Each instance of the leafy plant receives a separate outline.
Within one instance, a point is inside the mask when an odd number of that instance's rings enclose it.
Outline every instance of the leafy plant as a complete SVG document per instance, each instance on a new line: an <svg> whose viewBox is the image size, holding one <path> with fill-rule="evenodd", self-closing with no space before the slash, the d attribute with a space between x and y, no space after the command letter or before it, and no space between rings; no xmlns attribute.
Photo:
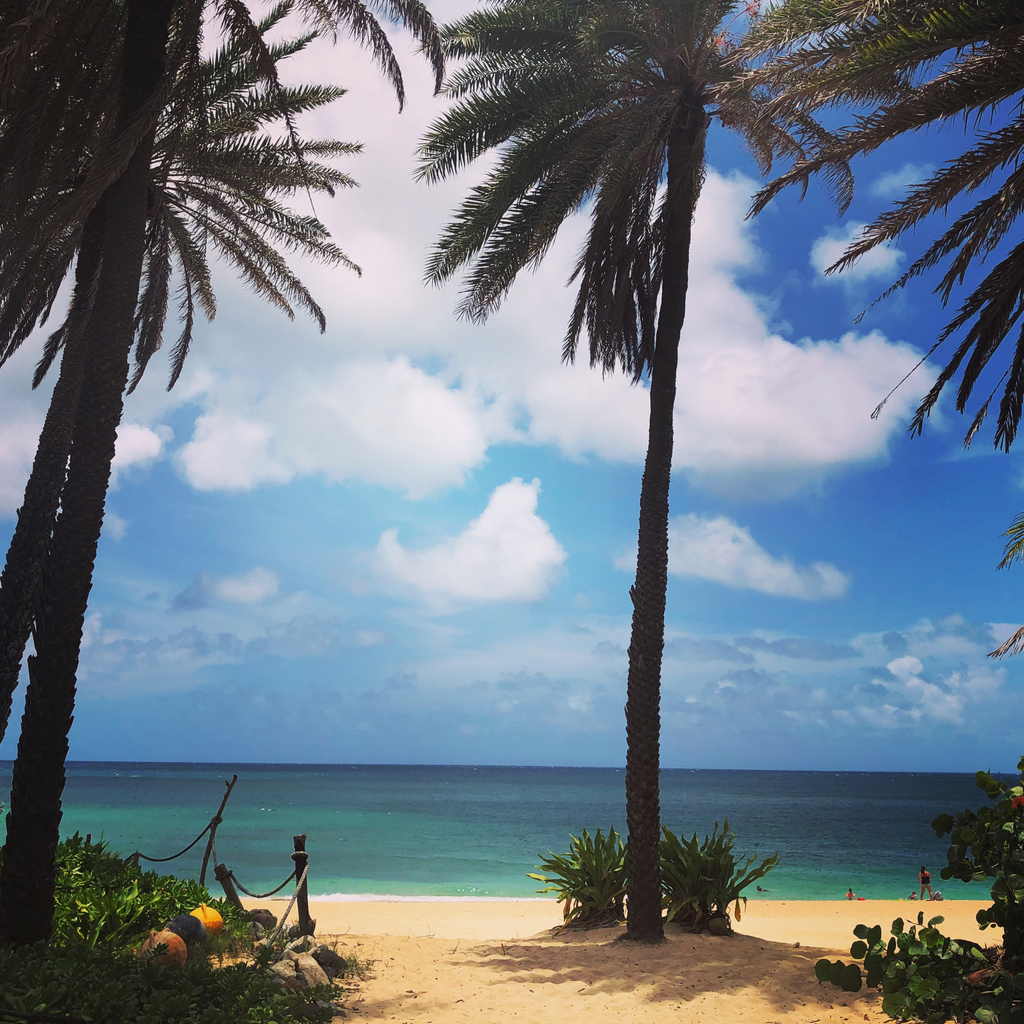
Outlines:
<svg viewBox="0 0 1024 1024"><path fill-rule="evenodd" d="M627 882L626 847L613 827L605 836L599 828L592 837L585 828L580 837L570 836L570 851L563 855L549 854L538 867L546 873L527 873L529 877L547 884L539 893L554 892L563 904L564 927L571 924L587 927L624 920L623 905Z"/></svg>
<svg viewBox="0 0 1024 1024"><path fill-rule="evenodd" d="M283 990L266 972L240 963L217 969L201 958L189 961L181 971L140 960L125 949L93 948L82 943L62 949L39 944L19 947L0 946L0 975L3 979L0 1007L14 1015L68 1016L104 1024L305 1024L312 1021L329 1021L333 1013L327 1001L338 994L332 986L313 987L297 992Z"/></svg>
<svg viewBox="0 0 1024 1024"><path fill-rule="evenodd" d="M740 900L747 901L741 894L743 889L762 878L779 863L778 851L754 867L757 857L752 855L739 867L732 851L734 837L726 817L720 835L717 821L712 834L699 843L695 832L690 840L680 839L666 827L660 845L663 907L667 910L667 921L675 921L693 930L706 927L723 934L731 929L728 907L734 903L736 919L740 919Z"/></svg>
<svg viewBox="0 0 1024 1024"><path fill-rule="evenodd" d="M864 962L864 977L858 964L820 959L815 966L815 973L820 983L832 983L849 992L860 991L863 981L870 987L881 987L883 993L882 1010L890 1016L902 1020L916 1019L936 1024L953 1018L963 1020L969 1012L984 1024L1015 1024L1020 1018L1012 1013L1008 993L1015 990L1016 978L1006 974L993 985L986 984L986 975L998 980L1000 973L990 963L977 943L949 938L936 928L945 919L937 915L918 931L915 925L905 932L903 918L897 918L891 925L891 938L883 943L881 927L859 925L853 930L857 940L851 945L851 957Z"/></svg>
<svg viewBox="0 0 1024 1024"><path fill-rule="evenodd" d="M1004 928L1003 949L1007 957L1024 956L1024 786L1018 785L1010 787L987 772L979 771L975 777L976 785L985 792L994 805L974 811L967 809L954 816L947 814L938 815L931 824L937 836L950 835L951 844L947 854L948 864L940 872L942 879L956 878L964 881L994 879L991 889L992 906L978 911L977 918L980 927L998 926ZM1017 764L1018 771L1024 772L1024 758Z"/></svg>
<svg viewBox="0 0 1024 1024"><path fill-rule="evenodd" d="M111 852L105 842L88 842L77 833L59 844L56 857L55 910L51 942L54 946L85 945L90 947L130 945L153 928L160 928L170 917L189 912L203 902L216 908L224 918L229 933L237 932L245 926L234 906L225 901L213 899L208 889L193 880L141 870L135 863Z"/></svg>

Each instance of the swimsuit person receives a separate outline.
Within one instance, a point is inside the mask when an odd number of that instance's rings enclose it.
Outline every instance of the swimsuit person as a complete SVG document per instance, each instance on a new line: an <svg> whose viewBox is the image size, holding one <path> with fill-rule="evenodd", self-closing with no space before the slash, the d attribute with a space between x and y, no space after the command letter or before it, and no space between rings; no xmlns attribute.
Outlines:
<svg viewBox="0 0 1024 1024"><path fill-rule="evenodd" d="M930 874L924 866L922 866L919 875L919 879L921 887L920 892L920 899L924 900L924 892L927 888L930 900L934 898L930 882Z"/></svg>
<svg viewBox="0 0 1024 1024"><path fill-rule="evenodd" d="M853 892L852 888L853 887L849 888L845 898L848 900L854 900L857 898Z"/></svg>

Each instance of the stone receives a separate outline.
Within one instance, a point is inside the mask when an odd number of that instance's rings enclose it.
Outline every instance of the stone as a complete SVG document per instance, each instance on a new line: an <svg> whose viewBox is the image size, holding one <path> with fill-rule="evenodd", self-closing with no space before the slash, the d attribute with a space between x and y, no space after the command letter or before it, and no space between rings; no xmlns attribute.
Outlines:
<svg viewBox="0 0 1024 1024"><path fill-rule="evenodd" d="M295 961L296 975L302 975L307 986L328 985L330 979L311 954L302 952Z"/></svg>
<svg viewBox="0 0 1024 1024"><path fill-rule="evenodd" d="M266 935L266 928L256 921L252 921L249 925L249 933L254 940L258 940L263 939Z"/></svg>
<svg viewBox="0 0 1024 1024"><path fill-rule="evenodd" d="M289 959L282 959L268 968L268 976L286 989L297 990L306 987L305 978L297 972L295 962Z"/></svg>
<svg viewBox="0 0 1024 1024"><path fill-rule="evenodd" d="M277 921L275 915L269 910L265 908L256 908L248 912L249 920L261 926L265 929L271 929L276 926Z"/></svg>
<svg viewBox="0 0 1024 1024"><path fill-rule="evenodd" d="M302 953L310 952L313 948L313 942L310 936L306 935L302 935L294 939L287 944L287 949Z"/></svg>
<svg viewBox="0 0 1024 1024"><path fill-rule="evenodd" d="M313 957L330 979L343 975L346 969L346 960L327 945L321 945L311 953Z"/></svg>

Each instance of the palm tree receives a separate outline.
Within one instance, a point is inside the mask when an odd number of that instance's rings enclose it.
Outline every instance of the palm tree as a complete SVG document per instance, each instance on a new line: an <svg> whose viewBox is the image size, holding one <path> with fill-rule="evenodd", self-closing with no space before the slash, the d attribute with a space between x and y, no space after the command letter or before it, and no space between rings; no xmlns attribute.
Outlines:
<svg viewBox="0 0 1024 1024"><path fill-rule="evenodd" d="M867 225L830 270L841 270L877 246L892 243L934 215L943 215L956 199L981 191L983 195L952 221L883 295L882 299L934 268L945 265L934 290L944 307L967 275L996 253L998 260L972 288L925 358L956 337L956 346L910 422L910 433L917 436L948 383L960 373L955 406L963 414L982 374L1009 333L1016 332L1014 346L990 392L978 406L963 441L966 449L982 426L994 397L1002 390L994 433L994 446L1008 452L1016 438L1024 401L1024 335L1017 327L1024 310L1024 242L1013 242L1011 233L1024 206L1024 7L1016 0L993 0L967 4L954 0L848 0L823 5L815 0L790 0L770 10L746 38L739 56L758 64L743 77L744 86L772 94L771 108L780 117L849 105L874 107L847 127L823 137L815 150L762 190L754 202L755 213L790 183L805 186L816 172L830 176L841 213L852 199L852 178L832 173L856 155L868 153L908 132L962 123L969 139L960 153ZM1011 527L1002 568L1021 556L1024 528L1021 516ZM998 657L1024 649L1024 627L991 654Z"/></svg>
<svg viewBox="0 0 1024 1024"><path fill-rule="evenodd" d="M360 152L359 145L331 140L275 139L262 130L280 117L281 101L293 115L320 107L342 96L346 90L325 85L283 89L279 94L259 85L260 73L248 51L230 44L202 65L204 104L182 125L165 112L158 126L150 189L150 212L143 291L137 315L136 360L130 390L138 383L148 361L161 342L172 270L177 267L181 280L179 310L183 331L174 346L170 387L177 380L191 341L197 305L212 320L216 307L204 242L233 264L256 291L294 318L292 303L299 302L325 330L325 316L274 245L332 264L357 267L330 241L325 227L316 218L295 213L277 199L303 188L333 196L337 188L355 184L347 174L318 160ZM37 387L63 347L64 355L57 386L49 408L0 583L0 741L4 735L32 620L33 600L58 505L71 443L72 417L81 382L83 347L71 341L86 333L91 291L98 262L102 207L93 213L93 230L86 226L76 269L76 283L67 318L48 339L33 382ZM315 36L315 32L269 48L275 63L300 52ZM264 36L291 11L291 1L275 7L258 26ZM177 88L191 88L182 75Z"/></svg>
<svg viewBox="0 0 1024 1024"><path fill-rule="evenodd" d="M660 683L667 581L669 494L678 345L684 320L692 220L704 173L706 132L716 113L747 134L760 161L768 167L774 152L803 153L801 146L777 125L761 119L749 98L743 96L726 112L716 103L717 88L731 76L723 20L748 10L735 0L670 0L663 4L602 2L598 0L504 0L444 28L446 55L464 62L444 88L457 102L429 131L421 146L421 178L433 183L450 176L475 159L496 149L496 165L470 193L442 234L428 263L427 278L437 285L470 266L459 314L479 323L498 307L521 269L540 262L567 217L586 208L591 226L571 279L580 283L563 348L564 359L573 361L583 329L588 334L591 364L650 380L649 442L641 487L636 579L630 593L633 609L625 715L627 734L626 793L629 840L628 935L637 940L658 941L663 937L659 865Z"/></svg>
<svg viewBox="0 0 1024 1024"><path fill-rule="evenodd" d="M113 126L83 174L70 174L75 159L67 154L58 115L54 129L42 138L51 154L23 175L6 175L0 182L0 211L10 214L19 195L37 230L0 232L0 294L9 294L33 276L24 270L37 257L77 234L96 203L104 203L102 253L92 301L82 384L75 410L71 456L43 571L34 619L35 656L28 658L29 682L13 780L0 889L0 937L23 943L47 938L52 923L54 867L79 652L118 424L121 418L147 241L150 181L157 117L170 98L177 68L197 68L203 14L208 6L219 16L226 35L251 53L263 78L279 98L282 92L271 56L243 0L131 0L115 5L124 15L118 47L116 115L111 118L109 98L82 107ZM360 0L302 0L301 8L320 28L345 28L368 47L403 100L402 78L385 32ZM0 48L0 88L27 104L33 89L60 88L61 66L42 65L31 56L6 63ZM435 25L420 0L387 0L380 7L416 34L440 78L442 61ZM97 0L54 0L55 13L93 14ZM19 118L5 114L0 124L0 152L11 147L12 127ZM291 145L298 149L291 111L281 105ZM18 34L0 17L0 44L10 43ZM47 5L35 5L26 23L35 32ZM167 50L173 19L176 44ZM49 46L49 36L40 28L38 38Z"/></svg>

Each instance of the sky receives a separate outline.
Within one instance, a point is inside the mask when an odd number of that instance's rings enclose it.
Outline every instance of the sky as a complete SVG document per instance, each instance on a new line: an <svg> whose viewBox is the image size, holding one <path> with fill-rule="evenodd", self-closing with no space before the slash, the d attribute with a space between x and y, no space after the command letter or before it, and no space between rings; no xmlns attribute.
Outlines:
<svg viewBox="0 0 1024 1024"><path fill-rule="evenodd" d="M440 187L414 181L416 140L445 107L412 43L392 32L408 87L405 111L365 56L350 43L319 41L288 64L289 81L339 83L348 94L300 123L305 134L364 143L343 165L361 186L316 200L316 211L363 273L295 264L328 316L325 335L300 314L293 323L217 266L218 316L200 328L180 382L168 393L162 353L126 405L86 626L71 759L621 766L625 750L623 711L640 480L646 444L646 388L559 358L574 293L566 284L586 227L585 214L567 222L541 267L518 280L501 310L482 326L456 320L459 281L440 289L423 285L424 259L452 209L485 168L476 166ZM665 767L939 771L1012 770L1022 752L1012 709L1020 707L1024 661L986 656L1024 620L1024 571L998 569L1005 530L1024 504L1021 454L995 452L988 432L962 451L967 422L945 398L919 438L907 437L907 421L942 364L927 361L871 420L870 412L931 346L945 320L929 279L861 313L930 239L931 230L869 255L841 276L823 273L861 226L963 145L962 128L904 139L858 163L855 200L841 218L820 189L782 194L759 218L745 219L759 172L739 140L716 124L708 137L708 173L696 214L687 319L680 348L662 709L662 762ZM10 536L51 387L29 390L40 336L0 370L0 540ZM465 0L430 4L442 23L471 9ZM22 688L0 758L14 756Z"/></svg>

